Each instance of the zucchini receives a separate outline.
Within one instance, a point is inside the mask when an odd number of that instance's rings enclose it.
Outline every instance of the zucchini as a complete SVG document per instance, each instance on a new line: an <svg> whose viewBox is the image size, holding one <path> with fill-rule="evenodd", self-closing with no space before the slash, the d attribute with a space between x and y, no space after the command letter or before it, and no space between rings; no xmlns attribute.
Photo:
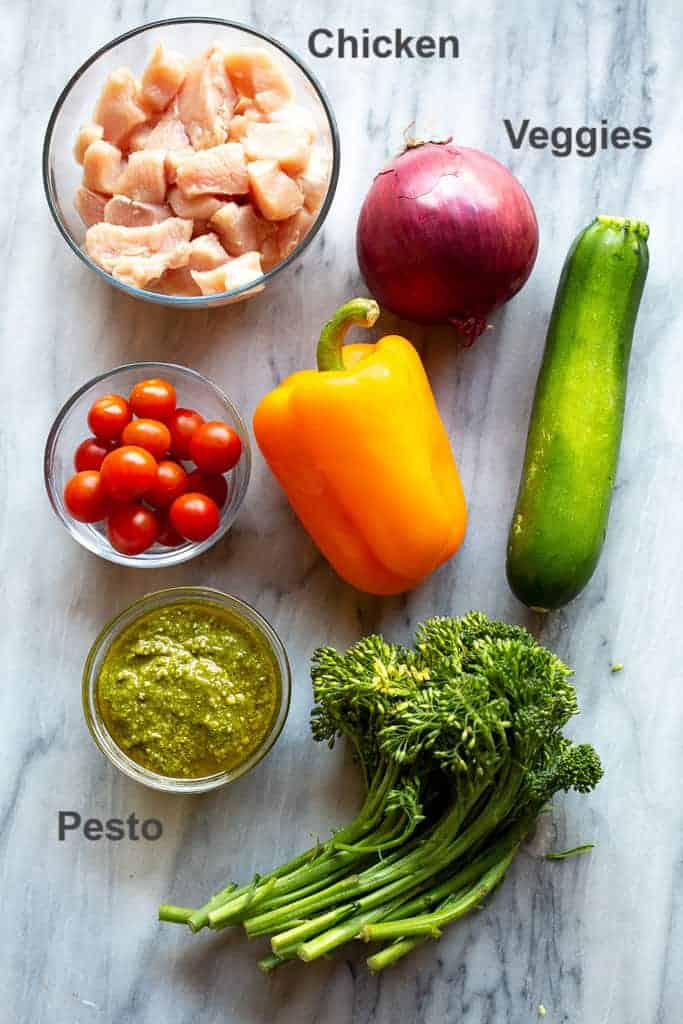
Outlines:
<svg viewBox="0 0 683 1024"><path fill-rule="evenodd" d="M507 577L512 590L523 603L539 612L560 608L580 593L593 574L604 541L621 440L629 358L637 314L648 269L648 226L643 222L599 216L576 239L565 261L547 334L546 345L535 394L519 491L510 529L507 553Z"/></svg>

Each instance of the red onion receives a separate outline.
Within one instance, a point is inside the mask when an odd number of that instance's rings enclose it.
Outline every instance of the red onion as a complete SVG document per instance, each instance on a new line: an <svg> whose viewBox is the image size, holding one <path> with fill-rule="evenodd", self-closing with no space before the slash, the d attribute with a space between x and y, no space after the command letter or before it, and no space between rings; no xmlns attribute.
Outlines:
<svg viewBox="0 0 683 1024"><path fill-rule="evenodd" d="M524 189L510 171L492 157L474 149L447 143L425 143L408 148L377 175L362 206L358 225L357 246L359 265L368 287L381 304L402 317L421 323L454 323L470 343L484 330L489 313L512 297L524 285L534 265L538 246L538 228L534 210Z"/></svg>

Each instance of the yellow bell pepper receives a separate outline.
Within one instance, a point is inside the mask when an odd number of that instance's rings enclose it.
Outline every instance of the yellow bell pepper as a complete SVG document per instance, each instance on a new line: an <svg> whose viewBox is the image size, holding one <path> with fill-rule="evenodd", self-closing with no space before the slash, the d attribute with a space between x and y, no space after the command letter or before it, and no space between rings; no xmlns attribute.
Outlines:
<svg viewBox="0 0 683 1024"><path fill-rule="evenodd" d="M380 313L376 301L356 298L340 308L322 330L317 353L318 370L296 372L261 400L254 417L254 432L261 451L306 530L340 576L359 590L378 595L397 594L411 589L459 548L466 529L466 507L459 475L425 370L416 349L403 337L389 334L374 344L342 345L350 324L371 327Z"/></svg>

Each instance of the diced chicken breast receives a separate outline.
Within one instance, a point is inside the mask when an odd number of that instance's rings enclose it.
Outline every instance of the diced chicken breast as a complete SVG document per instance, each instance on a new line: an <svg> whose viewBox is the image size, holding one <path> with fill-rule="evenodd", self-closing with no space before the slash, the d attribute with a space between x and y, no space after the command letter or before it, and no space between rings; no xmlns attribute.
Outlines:
<svg viewBox="0 0 683 1024"><path fill-rule="evenodd" d="M138 287L144 287L151 281L161 277L166 270L188 265L190 255L189 242L192 230L192 222L177 218L170 218L162 222L148 227L130 227L105 223L99 223L88 229L85 244L86 251L99 266L121 280Z"/></svg>
<svg viewBox="0 0 683 1024"><path fill-rule="evenodd" d="M211 233L212 229L211 222L206 220L196 219L193 223L192 239L200 237L208 233Z"/></svg>
<svg viewBox="0 0 683 1024"><path fill-rule="evenodd" d="M242 95L238 95L238 98L233 110L233 117L243 115L249 112L253 112L257 115L257 119L263 120L264 118L263 114L255 106L252 98Z"/></svg>
<svg viewBox="0 0 683 1024"><path fill-rule="evenodd" d="M174 103L163 115L153 128L148 138L146 148L176 151L186 151L188 156L193 152L190 142L182 122L177 114L177 108Z"/></svg>
<svg viewBox="0 0 683 1024"><path fill-rule="evenodd" d="M181 243L189 243L193 226L186 220L179 218L170 218L158 224L142 228L135 228L103 223L98 224L89 230L86 237L86 247L89 254L106 270L123 256L144 256L157 253L174 251ZM187 254L189 261L189 244Z"/></svg>
<svg viewBox="0 0 683 1024"><path fill-rule="evenodd" d="M87 122L80 128L74 148L74 155L77 162L82 165L84 161L85 152L92 143L103 139L103 130L102 126L93 122Z"/></svg>
<svg viewBox="0 0 683 1024"><path fill-rule="evenodd" d="M116 193L125 195L132 199L145 203L162 204L166 196L165 151L146 149L130 154L127 164L115 190Z"/></svg>
<svg viewBox="0 0 683 1024"><path fill-rule="evenodd" d="M196 297L202 294L200 288L193 280L189 266L180 268L170 269L164 272L161 278L150 283L147 288L155 292L171 296Z"/></svg>
<svg viewBox="0 0 683 1024"><path fill-rule="evenodd" d="M303 205L303 194L295 181L282 171L277 162L273 160L261 160L248 163L248 175L252 193L259 211L267 220L276 221L283 220L295 214Z"/></svg>
<svg viewBox="0 0 683 1024"><path fill-rule="evenodd" d="M113 72L108 78L102 91L94 113L94 121L102 126L105 140L117 145L138 125L147 120L147 114L140 103L141 91L140 84L130 70L124 67Z"/></svg>
<svg viewBox="0 0 683 1024"><path fill-rule="evenodd" d="M230 141L242 141L250 126L254 123L262 122L263 119L259 111L250 106L244 113L237 114L231 119L229 127L229 137Z"/></svg>
<svg viewBox="0 0 683 1024"><path fill-rule="evenodd" d="M176 216L197 220L209 220L225 203L211 195L204 195L193 198L188 197L177 187L173 187L168 191L167 200Z"/></svg>
<svg viewBox="0 0 683 1024"><path fill-rule="evenodd" d="M224 247L231 256L239 256L251 251L260 250L265 240L276 231L276 225L261 217L250 204L241 206L233 202L222 205L218 211L214 213L211 219L211 226L218 234Z"/></svg>
<svg viewBox="0 0 683 1024"><path fill-rule="evenodd" d="M244 286L259 279L262 274L259 252L249 252L222 265L213 270L203 272L191 270L191 275L203 294L207 295L233 290ZM240 295L239 300L262 290L264 286L260 285Z"/></svg>
<svg viewBox="0 0 683 1024"><path fill-rule="evenodd" d="M254 100L257 107L265 112L271 112L283 106L292 99L293 93L291 83L278 63L264 49L254 48L243 48L225 53L225 66L235 87L240 94Z"/></svg>
<svg viewBox="0 0 683 1024"><path fill-rule="evenodd" d="M184 82L178 94L178 113L193 147L197 149L203 149L222 144L227 140L228 127L237 97L225 67L224 52L220 47L214 46L205 54L191 63Z"/></svg>
<svg viewBox="0 0 683 1024"><path fill-rule="evenodd" d="M84 154L83 167L84 171L83 182L87 189L106 194L112 194L116 189L123 169L121 152L117 147L103 140L97 140L88 147Z"/></svg>
<svg viewBox="0 0 683 1024"><path fill-rule="evenodd" d="M142 77L142 101L144 105L153 111L159 112L165 109L182 86L187 70L187 62L181 54L167 49L161 41L154 49Z"/></svg>
<svg viewBox="0 0 683 1024"><path fill-rule="evenodd" d="M212 270L228 261L230 257L221 244L216 233L210 232L191 241L189 265L192 270L203 271Z"/></svg>
<svg viewBox="0 0 683 1024"><path fill-rule="evenodd" d="M277 224L277 239L280 251L280 260L284 259L292 253L309 231L314 218L306 209L301 209L297 214Z"/></svg>
<svg viewBox="0 0 683 1024"><path fill-rule="evenodd" d="M282 169L289 174L295 175L303 171L309 161L310 147L307 136L302 132L285 124L265 123L254 122L249 126L242 143L247 160L276 160Z"/></svg>
<svg viewBox="0 0 683 1024"><path fill-rule="evenodd" d="M314 218L304 207L299 212L287 219L278 223L274 234L265 239L261 246L262 264L265 271L270 270L289 256L296 248L308 232Z"/></svg>
<svg viewBox="0 0 683 1024"><path fill-rule="evenodd" d="M270 112L268 118L271 123L282 124L304 135L309 143L313 143L318 131L315 119L312 113L302 105L294 103L289 103Z"/></svg>
<svg viewBox="0 0 683 1024"><path fill-rule="evenodd" d="M154 130L154 124L151 122L146 122L136 126L121 143L122 148L126 151L131 152L136 152L147 148L151 134Z"/></svg>
<svg viewBox="0 0 683 1024"><path fill-rule="evenodd" d="M159 223L173 216L173 211L166 205L146 203L133 200L123 195L116 195L107 202L105 207L103 220L109 223L131 227L143 227Z"/></svg>
<svg viewBox="0 0 683 1024"><path fill-rule="evenodd" d="M99 194L81 185L77 191L75 199L75 207L86 227L89 227L104 220L104 213L107 202L107 197Z"/></svg>
<svg viewBox="0 0 683 1024"><path fill-rule="evenodd" d="M304 203L307 210L312 213L316 213L320 207L326 194L329 182L330 160L328 156L321 147L316 146L311 151L309 160L303 172L295 179L304 195Z"/></svg>
<svg viewBox="0 0 683 1024"><path fill-rule="evenodd" d="M165 160L165 172L168 185L174 185L177 180L177 171L182 162L195 153L194 149L182 149L180 150L170 150L166 153Z"/></svg>
<svg viewBox="0 0 683 1024"><path fill-rule="evenodd" d="M148 256L124 256L118 260L112 271L113 276L125 283L137 288L143 289L147 287L150 282L159 278L174 264L174 260L180 260L181 264L186 264L188 259L187 246L184 246L182 250L177 250L173 255L166 253L158 253Z"/></svg>
<svg viewBox="0 0 683 1024"><path fill-rule="evenodd" d="M231 142L215 146L210 149L198 152L181 163L177 170L177 184L184 194L190 198L206 194L238 195L247 193L249 189L249 180L243 148L239 143Z"/></svg>

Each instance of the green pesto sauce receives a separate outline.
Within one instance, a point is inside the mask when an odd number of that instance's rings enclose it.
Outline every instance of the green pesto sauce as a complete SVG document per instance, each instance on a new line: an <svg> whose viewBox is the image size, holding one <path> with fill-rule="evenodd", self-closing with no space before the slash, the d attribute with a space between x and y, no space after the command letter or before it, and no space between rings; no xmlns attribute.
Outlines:
<svg viewBox="0 0 683 1024"><path fill-rule="evenodd" d="M249 622L215 604L189 602L169 605L143 615L127 627L107 651L97 682L97 701L104 724L117 745L133 760L160 775L178 778L198 778L239 767L258 748L269 731L279 706L281 681L278 665L268 643Z"/></svg>

